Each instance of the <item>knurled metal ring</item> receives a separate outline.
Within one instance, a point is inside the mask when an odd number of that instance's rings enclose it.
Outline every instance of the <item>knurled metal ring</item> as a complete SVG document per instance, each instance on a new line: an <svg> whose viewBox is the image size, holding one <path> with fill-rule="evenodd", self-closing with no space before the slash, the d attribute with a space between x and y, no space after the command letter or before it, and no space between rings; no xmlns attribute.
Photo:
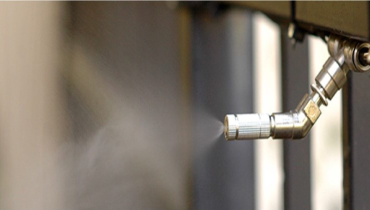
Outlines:
<svg viewBox="0 0 370 210"><path fill-rule="evenodd" d="M313 91L319 94L320 97L325 105L326 107L328 104L327 98L323 95L323 94L318 88L317 84L312 84L311 87L312 91Z"/></svg>
<svg viewBox="0 0 370 210"><path fill-rule="evenodd" d="M235 114L234 113L235 118L235 122L238 122L236 125L236 129L235 140L237 140L239 135L239 129L240 125L239 127L239 120L237 115Z"/></svg>

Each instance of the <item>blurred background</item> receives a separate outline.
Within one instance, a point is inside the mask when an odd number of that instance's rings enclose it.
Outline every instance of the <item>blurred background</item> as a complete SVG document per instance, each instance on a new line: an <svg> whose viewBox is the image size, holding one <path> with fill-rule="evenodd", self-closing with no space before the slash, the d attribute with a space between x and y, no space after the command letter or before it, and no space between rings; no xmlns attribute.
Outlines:
<svg viewBox="0 0 370 210"><path fill-rule="evenodd" d="M284 208L284 191L283 140L226 142L222 134L224 116L229 113L272 112L282 111L282 97L281 88L285 81L281 77L281 40L285 30L261 13L235 8L225 10L208 4L206 13L194 4L192 11L174 2L1 2L0 8L0 209L218 209L252 209L267 210ZM342 209L342 194L341 93L330 102L330 108L323 107L321 118L311 131L310 145L311 149L311 205L313 209ZM310 76L304 79L312 83L328 56L326 44L320 38L307 36Z"/></svg>

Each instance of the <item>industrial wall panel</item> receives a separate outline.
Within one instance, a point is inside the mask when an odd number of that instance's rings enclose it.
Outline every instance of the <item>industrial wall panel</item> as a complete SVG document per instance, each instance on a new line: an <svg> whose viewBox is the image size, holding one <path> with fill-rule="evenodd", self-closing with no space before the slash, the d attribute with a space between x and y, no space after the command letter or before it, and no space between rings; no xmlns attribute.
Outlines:
<svg viewBox="0 0 370 210"><path fill-rule="evenodd" d="M300 23L305 23L310 25L310 27L319 27L338 34L341 35L346 35L357 38L362 39L369 39L369 16L368 9L369 9L367 1L357 2L343 2L345 1L335 2L332 1L328 2L319 2L297 1L295 9L295 16L296 20Z"/></svg>

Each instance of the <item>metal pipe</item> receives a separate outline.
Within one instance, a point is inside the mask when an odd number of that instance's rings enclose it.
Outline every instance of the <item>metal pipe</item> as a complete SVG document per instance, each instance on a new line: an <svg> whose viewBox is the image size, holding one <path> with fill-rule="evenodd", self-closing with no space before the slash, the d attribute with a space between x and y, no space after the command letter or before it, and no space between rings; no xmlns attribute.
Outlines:
<svg viewBox="0 0 370 210"><path fill-rule="evenodd" d="M346 39L337 36L331 35L328 40L328 48L331 55L325 63L322 69L315 79L315 83L311 85L312 91L310 95L306 94L301 101L295 110L283 113L263 114L251 113L253 114L229 114L225 116L224 127L224 133L226 140L240 140L273 138L282 139L300 139L305 137L317 120L321 114L320 106L323 104L327 107L328 103L328 99L331 100L338 90L342 88L347 80L347 74L350 69L359 72L364 72L369 70L370 66L367 61L370 47L370 43L360 43Z"/></svg>

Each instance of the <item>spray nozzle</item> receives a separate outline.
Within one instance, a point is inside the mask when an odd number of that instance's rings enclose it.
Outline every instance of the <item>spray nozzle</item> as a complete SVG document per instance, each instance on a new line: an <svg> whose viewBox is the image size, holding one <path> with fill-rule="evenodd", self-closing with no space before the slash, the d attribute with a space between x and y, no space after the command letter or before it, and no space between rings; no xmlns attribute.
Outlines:
<svg viewBox="0 0 370 210"><path fill-rule="evenodd" d="M342 88L347 80L347 74L349 70L360 72L365 72L370 70L370 43L362 43L337 36L331 35L328 40L328 49L331 56L328 58L319 74L315 77L315 83L311 85L312 92L310 95L306 94L301 101L295 110L283 113L263 114L229 114L225 116L224 127L224 132L226 140L240 140L272 138L287 139L299 139L305 137L317 120L321 114L320 106L323 104L327 107L328 103L328 99L331 100L338 90Z"/></svg>

